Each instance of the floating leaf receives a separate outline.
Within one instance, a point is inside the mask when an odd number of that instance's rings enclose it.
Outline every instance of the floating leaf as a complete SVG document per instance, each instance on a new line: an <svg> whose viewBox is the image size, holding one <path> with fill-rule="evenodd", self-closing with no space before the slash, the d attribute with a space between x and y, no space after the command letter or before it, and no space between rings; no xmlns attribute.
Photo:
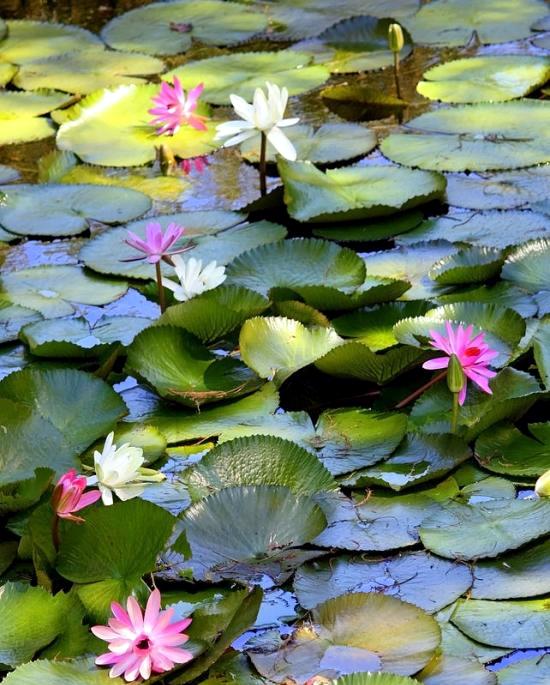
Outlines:
<svg viewBox="0 0 550 685"><path fill-rule="evenodd" d="M542 238L518 247L509 254L502 269L502 278L508 280L532 293L536 293L541 290L550 290L550 280L547 267L550 250L550 238Z"/></svg>
<svg viewBox="0 0 550 685"><path fill-rule="evenodd" d="M296 149L297 153L297 159L323 164L349 159L367 154L377 145L376 134L371 130L359 124L345 123L326 123L317 128L304 124L299 124L288 128L285 133ZM260 142L260 133L256 136L241 144L241 153L245 159L254 162L259 162ZM268 162L276 162L276 151L268 140L266 152Z"/></svg>
<svg viewBox="0 0 550 685"><path fill-rule="evenodd" d="M51 319L40 321L26 325L20 332L20 338L27 344L34 355L41 357L86 357L104 352L107 347L116 343L128 346L137 334L152 323L150 319L126 316L120 317L107 317L100 318L92 327L85 318Z"/></svg>
<svg viewBox="0 0 550 685"><path fill-rule="evenodd" d="M277 385L282 384L291 374L312 363L343 342L333 329L322 327L307 328L300 322L282 317L256 317L246 321L241 329L239 345L243 360L263 378L274 379Z"/></svg>
<svg viewBox="0 0 550 685"><path fill-rule="evenodd" d="M243 215L231 212L215 211L201 211L182 214L171 214L158 217L158 222L165 229L172 221L187 228L183 238L175 244L174 249L181 249L191 240L196 245L184 255L184 259L191 256L206 263L215 260L220 264L227 264L244 252L265 244L282 240L286 234L286 229L278 224L265 221L250 223L244 221ZM129 223L126 228L118 228L98 234L82 248L80 256L87 266L99 272L126 276L134 278L151 279L155 278L155 267L144 261L125 262L120 260L132 259L139 255L135 249L125 243L127 236L127 228L141 237L145 237L147 220ZM162 269L165 276L174 276L174 269L163 263Z"/></svg>
<svg viewBox="0 0 550 685"><path fill-rule="evenodd" d="M110 679L108 670L102 670L87 662L81 662L77 661L65 662L57 660L48 661L40 660L27 663L20 666L13 672L7 674L5 681L6 685L33 685L38 682L43 682L49 685L66 685L70 683L74 685L108 685L122 681Z"/></svg>
<svg viewBox="0 0 550 685"><path fill-rule="evenodd" d="M420 532L421 539L426 548L442 557L468 560L483 557L494 557L503 552L517 548L530 541L547 534L550 530L549 516L550 502L543 500L506 500L489 501L475 506L457 503L445 504L441 510L423 522Z"/></svg>
<svg viewBox="0 0 550 685"><path fill-rule="evenodd" d="M185 533L192 552L191 566L197 578L235 577L239 578L264 572L270 574L270 568L284 564L286 559L292 565L293 548L309 542L322 531L326 524L324 515L317 505L308 497L295 494L283 487L259 485L255 486L225 488L194 505L186 511L183 520Z"/></svg>
<svg viewBox="0 0 550 685"><path fill-rule="evenodd" d="M470 596L476 599L485 599L490 600L523 597L530 597L547 594L550 590L550 541L546 541L526 549L500 557L494 561L482 561L475 564L474 581Z"/></svg>
<svg viewBox="0 0 550 685"><path fill-rule="evenodd" d="M30 323L35 322L41 319L40 314L34 310L0 301L0 343L4 343L17 339L20 329L24 326Z"/></svg>
<svg viewBox="0 0 550 685"><path fill-rule="evenodd" d="M319 462L315 456L292 442L269 436L254 435L248 438L240 438L223 443L211 450L190 472L186 480L195 500L223 488L248 485L267 485L284 486L297 495L309 495L317 492L336 489L336 484L330 474Z"/></svg>
<svg viewBox="0 0 550 685"><path fill-rule="evenodd" d="M263 646L260 639L248 653L255 666L263 676L280 683L289 677L301 684L313 675L322 674L329 677L334 677L357 669L374 671L382 670L404 675L416 672L428 662L440 640L440 632L435 620L416 607L395 598L373 593L352 593L326 601L313 610L313 625L299 626L290 639L279 645L274 641Z"/></svg>
<svg viewBox="0 0 550 685"><path fill-rule="evenodd" d="M499 282L489 286L485 285L438 296L436 299L441 304L464 302L482 302L486 304L493 304L513 309L525 319L535 316L538 308L534 298L520 288L510 285L504 282Z"/></svg>
<svg viewBox="0 0 550 685"><path fill-rule="evenodd" d="M440 109L423 114L407 123L407 128L413 132L392 134L383 141L380 150L390 159L404 165L439 171L473 171L496 170L525 167L550 161L550 137L547 124L550 103L529 99L504 103L494 103L458 106L451 109Z"/></svg>
<svg viewBox="0 0 550 685"><path fill-rule="evenodd" d="M162 55L175 55L186 51L191 47L193 39L209 45L227 45L241 42L266 28L267 20L260 14L235 2L223 3L216 0L178 0L169 5L159 2L131 10L111 20L102 30L102 37L109 46L118 49ZM177 28L181 25L189 25L189 29L182 31Z"/></svg>
<svg viewBox="0 0 550 685"><path fill-rule="evenodd" d="M344 19L330 27L315 38L295 44L293 49L312 54L316 62L324 64L329 68L332 73L347 73L360 72L384 68L393 65L393 55L388 45L388 28L393 19L379 19L374 16L356 16L348 19ZM405 44L400 53L402 59L410 54L412 49L410 37L404 30Z"/></svg>
<svg viewBox="0 0 550 685"><path fill-rule="evenodd" d="M229 94L236 94L248 101L252 100L256 87L265 88L266 79L276 85L287 88L290 95L297 95L313 89L323 84L329 77L329 72L324 66L312 64L312 58L309 54L288 50L276 52L241 52L189 62L163 75L163 80L169 81L176 75L185 89L190 88L203 81L205 87L203 99L214 104L229 104ZM225 9L225 2L221 11Z"/></svg>
<svg viewBox="0 0 550 685"><path fill-rule="evenodd" d="M435 264L430 271L430 277L441 285L457 285L483 282L497 276L500 272L504 259L503 255L499 251L484 247L473 247L444 258Z"/></svg>
<svg viewBox="0 0 550 685"><path fill-rule="evenodd" d="M524 55L489 55L451 61L432 67L423 74L424 81L418 83L417 90L420 94L432 100L454 103L497 102L523 97L546 82L550 76L550 60L543 57Z"/></svg>
<svg viewBox="0 0 550 685"><path fill-rule="evenodd" d="M425 241L446 241L456 243L469 243L473 245L499 249L524 243L529 239L542 237L550 235L550 219L543 214L527 211L512 211L505 212L485 212L481 213L465 212L452 213L448 215L426 220L413 230L397 238L397 242L406 245L418 243Z"/></svg>
<svg viewBox="0 0 550 685"><path fill-rule="evenodd" d="M4 86L10 81L17 71L17 67L13 65L6 62L0 62L0 86Z"/></svg>
<svg viewBox="0 0 550 685"><path fill-rule="evenodd" d="M22 66L17 73L14 84L20 88L33 91L40 88L50 88L70 93L87 94L103 88L136 83L144 83L146 76L155 75L165 70L164 62L147 55L106 50L95 47L90 47L59 55L37 59Z"/></svg>
<svg viewBox="0 0 550 685"><path fill-rule="evenodd" d="M325 105L339 116L352 121L359 121L383 119L392 116L401 116L407 104L404 100L367 85L345 84L329 85L321 91L321 96Z"/></svg>
<svg viewBox="0 0 550 685"><path fill-rule="evenodd" d="M460 600L451 618L452 622L468 636L481 642L495 646L525 649L529 648L546 647L550 642L550 615L548 611L548 600L510 601Z"/></svg>
<svg viewBox="0 0 550 685"><path fill-rule="evenodd" d="M420 683L424 683L424 685L454 685L459 682L468 683L468 685L496 685L496 678L495 674L487 670L480 664L475 661L446 655L442 654L434 657L422 671L416 675Z"/></svg>
<svg viewBox="0 0 550 685"><path fill-rule="evenodd" d="M528 37L532 24L546 14L545 5L537 0L525 0L519 8L513 0L441 0L437 0L428 7L423 6L415 16L405 20L405 24L410 31L415 42L433 45L456 46L466 45L475 31L481 43L502 43Z"/></svg>
<svg viewBox="0 0 550 685"><path fill-rule="evenodd" d="M63 236L75 235L89 228L90 219L106 223L119 223L131 220L147 212L151 206L151 200L144 194L131 189L112 187L102 187L94 185L21 184L14 186L5 186L1 189L6 195L6 200L0 206L0 224L7 230L19 235L46 236L44 235Z"/></svg>
<svg viewBox="0 0 550 685"><path fill-rule="evenodd" d="M550 655L538 655L528 659L523 659L516 663L512 663L497 672L497 676L499 685L523 685L528 682L531 685L544 685L550 676Z"/></svg>
<svg viewBox="0 0 550 685"><path fill-rule="evenodd" d="M75 266L61 265L36 267L7 274L0 279L0 300L38 311L45 317L67 316L75 312L71 302L95 305L101 305L119 298L127 292L127 284L122 281L111 280L87 274L82 268Z"/></svg>
<svg viewBox="0 0 550 685"><path fill-rule="evenodd" d="M407 209L440 197L444 193L445 182L443 177L436 174L386 165L347 168L330 170L324 173L308 162L291 162L280 159L278 163L280 175L285 187L285 203L291 216L299 221L319 221L324 222L341 219L349 220L389 214L398 210Z"/></svg>
<svg viewBox="0 0 550 685"><path fill-rule="evenodd" d="M392 215L386 218L381 218L377 220L352 223L345 222L326 227L322 224L318 227L313 228L312 232L314 236L338 241L363 241L367 242L386 239L408 231L419 225L423 218L423 214L418 210L410 210L410 211Z"/></svg>
<svg viewBox="0 0 550 685"><path fill-rule="evenodd" d="M380 560L368 560L357 557L340 556L329 560L313 561L299 568L295 576L294 587L300 605L306 609L311 609L326 600L353 592L377 592L396 597L417 606L430 613L437 611L455 600L468 590L472 582L472 575L467 566L446 561L423 552L411 552Z"/></svg>
<svg viewBox="0 0 550 685"><path fill-rule="evenodd" d="M503 423L493 427L480 435L476 442L476 457L482 466L491 471L508 475L536 478L550 468L550 422L533 424L528 425L529 431L533 437L524 434L511 423Z"/></svg>
<svg viewBox="0 0 550 685"><path fill-rule="evenodd" d="M206 121L207 131L197 131L188 125L184 126L173 136L158 136L154 127L150 125L151 116L148 112L152 105L152 97L158 94L159 88L156 84L137 85L133 84L94 92L70 108L63 111L62 117L57 117L61 125L57 134L57 145L59 149L73 152L86 162L106 166L128 166L143 165L156 159L155 147L167 143L175 155L186 158L209 154L219 145L214 142L215 124L210 120ZM210 113L208 106L200 102L195 113L208 117Z"/></svg>
<svg viewBox="0 0 550 685"><path fill-rule="evenodd" d="M12 91L0 91L0 117L2 124L0 139L0 144L9 144L22 143L47 137L53 135L54 129L50 121L39 117L41 114L45 114L67 103L71 99L66 94L45 90L34 93L27 93Z"/></svg>
<svg viewBox="0 0 550 685"><path fill-rule="evenodd" d="M550 389L550 320L546 318L540 322L533 341L533 350L535 359L540 376L546 389Z"/></svg>
<svg viewBox="0 0 550 685"><path fill-rule="evenodd" d="M26 20L12 21L7 22L8 30L8 35L0 44L0 60L11 62L18 65L29 63L41 58L57 55L61 55L76 50L82 50L84 46L93 47L102 45L100 39L94 34L82 28L75 26Z"/></svg>

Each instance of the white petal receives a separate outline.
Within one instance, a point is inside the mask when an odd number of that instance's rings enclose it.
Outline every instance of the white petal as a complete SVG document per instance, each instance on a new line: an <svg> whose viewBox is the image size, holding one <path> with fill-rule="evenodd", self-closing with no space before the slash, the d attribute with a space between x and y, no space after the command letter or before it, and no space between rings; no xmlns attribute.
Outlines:
<svg viewBox="0 0 550 685"><path fill-rule="evenodd" d="M145 491L145 487L140 485L130 485L120 488L115 488L114 492L122 501L126 501L130 499L134 498L140 495Z"/></svg>
<svg viewBox="0 0 550 685"><path fill-rule="evenodd" d="M250 138L254 137L257 133L256 128L248 131L244 131L237 135L224 142L223 147L228 147L232 146L237 145Z"/></svg>
<svg viewBox="0 0 550 685"><path fill-rule="evenodd" d="M230 94L230 99L236 114L244 120L252 123L254 116L254 107L241 97L234 94Z"/></svg>
<svg viewBox="0 0 550 685"><path fill-rule="evenodd" d="M282 155L286 160L295 161L297 157L297 153L293 145L286 135L281 130L275 127L267 134L267 140L271 143L278 153Z"/></svg>
<svg viewBox="0 0 550 685"><path fill-rule="evenodd" d="M279 127L286 127L294 125L298 123L300 119L298 118L300 117L294 117L296 118L282 119L277 123L278 128Z"/></svg>
<svg viewBox="0 0 550 685"><path fill-rule="evenodd" d="M254 96L254 122L257 128L261 130L269 128L272 124L272 119L268 103L265 95L262 89L256 88Z"/></svg>
<svg viewBox="0 0 550 685"><path fill-rule="evenodd" d="M109 506L113 504L113 495L111 491L111 490L100 484L99 487L101 493L102 501L105 506Z"/></svg>

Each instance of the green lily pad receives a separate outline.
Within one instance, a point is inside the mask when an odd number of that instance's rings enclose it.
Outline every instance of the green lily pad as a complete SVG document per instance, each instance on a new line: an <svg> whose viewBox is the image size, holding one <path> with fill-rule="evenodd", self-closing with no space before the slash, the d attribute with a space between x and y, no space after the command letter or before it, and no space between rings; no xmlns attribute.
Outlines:
<svg viewBox="0 0 550 685"><path fill-rule="evenodd" d="M184 256L203 260L203 265L215 259L220 264L227 264L243 253L256 247L281 240L286 236L286 229L280 225L265 221L250 223L243 220L245 216L233 212L215 211L200 211L183 214L172 214L159 216L155 219L165 229L169 223L174 222L187 228L183 237L174 245L174 249L184 248L191 239L195 245ZM141 256L135 249L125 243L128 228L144 239L148 220L142 220L97 235L82 248L80 257L88 267L98 272L143 279L155 279L155 266L143 261L127 262L121 261ZM173 277L174 271L172 267L162 264L162 275ZM102 188L98 186L98 192L102 193Z"/></svg>
<svg viewBox="0 0 550 685"><path fill-rule="evenodd" d="M416 545L419 541L418 530L425 519L441 511L441 502L445 501L457 494L458 488L454 479L448 479L434 488L404 495L380 496L374 495L361 502L356 503L343 495L316 497L327 518L328 524L326 530L314 541L317 546L355 551L383 551Z"/></svg>
<svg viewBox="0 0 550 685"><path fill-rule="evenodd" d="M496 685L496 678L495 674L485 669L483 665L472 660L443 654L435 656L421 672L416 675L420 683L427 685L453 685L460 682L467 683L470 685Z"/></svg>
<svg viewBox="0 0 550 685"><path fill-rule="evenodd" d="M416 89L420 94L432 100L455 103L496 102L505 101L525 96L546 82L550 76L550 62L547 58L525 55L506 56L502 55L489 55L451 61L431 68L423 74L424 81L419 82Z"/></svg>
<svg viewBox="0 0 550 685"><path fill-rule="evenodd" d="M416 170L409 170L394 166L383 165L360 167L352 167L330 170L324 173L308 162L291 162L280 159L278 163L280 175L285 187L285 203L291 216L299 221L317 221L324 222L342 219L350 220L390 214L398 210L411 208L442 196L445 186L444 178L438 174L428 173Z"/></svg>
<svg viewBox="0 0 550 685"><path fill-rule="evenodd" d="M499 647L522 648L528 648L547 647L550 642L550 614L548 610L548 600L512 601L460 600L451 618L452 622L468 636L481 642Z"/></svg>
<svg viewBox="0 0 550 685"><path fill-rule="evenodd" d="M245 321L240 333L239 345L243 361L263 378L274 379L277 385L282 384L291 374L312 363L343 342L332 328L319 327L307 328L298 321L281 317L256 317Z"/></svg>
<svg viewBox="0 0 550 685"><path fill-rule="evenodd" d="M379 19L374 16L358 16L343 20L327 29L315 38L294 44L293 49L312 54L317 63L325 64L332 73L350 73L381 69L393 65L393 55L388 45L388 28L394 19ZM404 29L405 44L400 53L401 59L409 55L412 49L411 40L408 32Z"/></svg>
<svg viewBox="0 0 550 685"><path fill-rule="evenodd" d="M0 137L0 145L19 144L41 140L54 135L55 129L48 119L37 117L27 117L19 119L2 119L2 129Z"/></svg>
<svg viewBox="0 0 550 685"><path fill-rule="evenodd" d="M207 131L198 131L186 124L173 136L158 136L155 129L150 123L152 116L147 112L152 106L152 98L159 93L159 87L154 84L135 85L131 84L94 92L62 113L62 117L56 117L60 126L57 135L58 149L73 152L86 162L106 166L134 166L146 164L156 159L155 147L166 143L177 157L187 158L209 154L219 146L214 141L215 123L207 118ZM207 117L211 114L208 106L200 102L195 113Z"/></svg>
<svg viewBox="0 0 550 685"><path fill-rule="evenodd" d="M485 210L490 209L509 209L543 201L550 193L550 167L542 166L525 169L519 172L505 172L481 175L477 174L447 174L447 197L449 204L464 208Z"/></svg>
<svg viewBox="0 0 550 685"><path fill-rule="evenodd" d="M528 425L529 431L533 437L524 434L511 423L504 423L493 427L481 434L476 442L476 457L483 468L501 474L531 478L536 478L550 468L550 422L533 424Z"/></svg>
<svg viewBox="0 0 550 685"><path fill-rule="evenodd" d="M415 42L432 45L459 46L467 44L474 30L482 43L501 43L528 37L533 23L545 15L547 11L544 4L538 0L525 0L519 8L513 0L437 0L428 6L423 6L415 16L405 20L405 24L410 31Z"/></svg>
<svg viewBox="0 0 550 685"><path fill-rule="evenodd" d="M65 685L69 682L73 685L112 685L123 681L110 679L108 671L99 669L89 662L75 661L65 662L57 660L39 660L23 664L14 671L7 674L5 679L6 685L32 685L37 682L46 682L50 685Z"/></svg>
<svg viewBox="0 0 550 685"><path fill-rule="evenodd" d="M325 164L361 156L366 154L376 147L377 141L376 134L371 130L359 124L347 123L326 123L317 128L304 124L300 124L289 127L285 130L285 134L293 144L297 152L297 159L304 160L320 164ZM241 153L244 158L252 162L258 162L260 150L260 133L255 137L250 139L241 144ZM277 152L268 140L266 151L267 155L266 160L275 163Z"/></svg>
<svg viewBox="0 0 550 685"><path fill-rule="evenodd" d="M192 554L190 565L197 578L235 577L240 578L268 571L269 566L292 563L293 548L309 542L323 530L326 524L325 517L320 509L309 497L293 493L285 487L259 485L255 486L225 488L192 506L184 514L183 525Z"/></svg>
<svg viewBox="0 0 550 685"><path fill-rule="evenodd" d="M87 358L91 355L103 353L108 346L115 344L129 345L137 334L152 323L150 319L126 316L116 317L105 316L98 320L93 326L84 318L49 319L25 325L20 333L20 338L28 345L31 353L39 357L80 357Z"/></svg>
<svg viewBox="0 0 550 685"><path fill-rule="evenodd" d="M328 471L319 462L315 456L292 442L269 436L254 435L248 438L239 438L222 443L210 451L190 472L186 479L194 499L202 498L211 493L227 487L254 485L265 485L284 486L297 495L309 495L320 491L335 490L337 485Z"/></svg>
<svg viewBox="0 0 550 685"><path fill-rule="evenodd" d="M495 600L546 595L550 590L550 542L546 541L529 548L503 556L493 561L481 561L476 564L474 572L474 582L470 595L475 599Z"/></svg>
<svg viewBox="0 0 550 685"><path fill-rule="evenodd" d="M91 32L76 26L25 20L13 20L7 22L8 30L8 35L0 44L0 59L18 65L26 64L42 58L58 55L77 50L82 50L84 46L89 47L101 46L101 40Z"/></svg>
<svg viewBox="0 0 550 685"><path fill-rule="evenodd" d="M241 325L248 318L262 313L269 305L269 301L260 294L242 287L223 285L211 291L206 292L185 302L169 307L158 320L158 324L163 324L177 326L185 329L197 337L204 343L209 343L220 339L229 334Z"/></svg>
<svg viewBox="0 0 550 685"><path fill-rule="evenodd" d="M342 482L353 487L360 487L372 483L384 486L397 491L425 482L444 475L469 458L472 453L465 442L453 435L444 434L436 436L408 436L389 458L370 467L355 472L345 478Z"/></svg>
<svg viewBox="0 0 550 685"><path fill-rule="evenodd" d="M15 144L33 141L53 135L54 128L49 119L40 118L40 114L45 114L67 103L71 98L65 94L53 91L43 90L36 93L27 93L12 91L0 91L0 119L2 123L0 135L0 144Z"/></svg>
<svg viewBox="0 0 550 685"><path fill-rule="evenodd" d="M40 314L34 310L0 301L0 343L12 341L17 339L20 329L24 326L30 323L35 322L41 319Z"/></svg>
<svg viewBox="0 0 550 685"><path fill-rule="evenodd" d="M0 300L38 311L46 318L71 315L75 310L71 302L95 305L101 305L119 298L127 291L127 283L98 277L87 273L82 268L75 266L62 265L35 267L7 274L0 279Z"/></svg>
<svg viewBox="0 0 550 685"><path fill-rule="evenodd" d="M468 560L483 557L495 557L505 551L515 549L537 538L548 534L550 527L548 513L550 509L550 502L544 500L513 500L503 499L472 506L467 504L451 503L443 505L443 509L424 521L420 530L420 537L426 548L443 557ZM513 643L512 647L520 646Z"/></svg>
<svg viewBox="0 0 550 685"><path fill-rule="evenodd" d="M87 647L88 631L82 624L83 609L75 595L61 592L53 596L40 587L33 587L20 583L7 582L3 587L0 597L0 617L3 627L0 639L0 658L3 664L14 667L27 661L46 647L49 652L57 650L55 656L62 657L78 656Z"/></svg>
<svg viewBox="0 0 550 685"><path fill-rule="evenodd" d="M28 368L12 373L0 382L0 402L3 406L2 419L6 429L3 441L2 460L2 482L7 483L34 477L35 468L47 466L53 469L59 474L78 465L76 458L87 447L99 437L106 434L126 411L124 403L112 388L103 381L87 373L70 369L59 369L45 370Z"/></svg>
<svg viewBox="0 0 550 685"><path fill-rule="evenodd" d="M547 124L550 108L550 103L537 100L526 99L504 103L493 103L458 106L451 109L440 109L423 114L407 123L410 133L393 133L383 141L380 150L390 159L404 165L439 171L470 171L500 170L526 167L550 161L550 137Z"/></svg>
<svg viewBox="0 0 550 685"><path fill-rule="evenodd" d="M169 81L175 76L180 80L184 88L190 88L202 81L205 87L203 96L204 100L213 104L228 105L230 94L236 94L248 101L252 100L256 87L264 88L267 80L276 85L287 88L290 96L297 95L311 90L321 85L329 78L330 74L326 67L312 64L312 58L309 54L288 50L276 52L241 52L189 62L163 75L162 78ZM223 12L226 3L221 7Z"/></svg>
<svg viewBox="0 0 550 685"><path fill-rule="evenodd" d="M540 376L546 389L550 388L550 320L547 317L540 322L533 341L533 350L535 359Z"/></svg>
<svg viewBox="0 0 550 685"><path fill-rule="evenodd" d="M545 214L528 211L511 210L506 212L455 212L448 215L426 220L416 228L405 234L398 237L397 242L403 245L417 244L423 241L448 241L454 243L468 243L473 245L499 249L524 243L529 239L540 238L550 235L550 219Z"/></svg>
<svg viewBox="0 0 550 685"><path fill-rule="evenodd" d="M523 659L517 663L513 663L503 668L497 672L498 685L523 685L528 682L531 685L544 685L550 676L550 655L539 655L529 659Z"/></svg>
<svg viewBox="0 0 550 685"><path fill-rule="evenodd" d="M222 400L248 393L257 388L260 383L256 375L236 359L228 357L218 357L201 344L199 340L185 330L174 326L161 325L143 330L134 340L128 349L127 364L129 370L148 381L161 396L191 407L197 407L203 404Z"/></svg>
<svg viewBox="0 0 550 685"><path fill-rule="evenodd" d="M533 297L523 290L517 287L508 284L504 282L499 282L493 285L484 285L457 291L437 297L436 301L443 305L461 302L482 302L488 304L494 304L512 309L522 316L525 320L536 315L538 307Z"/></svg>
<svg viewBox="0 0 550 685"><path fill-rule="evenodd" d="M195 40L208 45L228 45L242 42L266 28L267 20L263 15L236 2L222 3L217 0L178 0L169 5L159 2L131 10L111 20L102 30L101 36L110 47L117 49L142 52L155 55L174 55L187 51ZM189 25L189 30L179 30L178 25Z"/></svg>
<svg viewBox="0 0 550 685"><path fill-rule="evenodd" d="M289 677L300 684L317 673L332 678L362 669L372 671L384 670L400 675L415 673L429 661L440 641L440 632L435 620L417 607L392 597L374 593L351 593L327 601L313 609L313 623L297 627L290 640L284 642L259 639L247 653L260 674L279 684Z"/></svg>
<svg viewBox="0 0 550 685"><path fill-rule="evenodd" d="M550 238L542 238L522 245L513 250L508 256L502 270L502 278L519 286L532 293L536 293L541 290L550 290L550 279L546 267L550 250Z"/></svg>
<svg viewBox="0 0 550 685"><path fill-rule="evenodd" d="M328 561L322 560L311 562L299 568L294 579L294 590L302 607L310 609L329 599L353 592L377 592L396 597L417 606L430 613L435 612L454 601L470 588L472 581L472 574L466 565L458 565L423 552L410 552L397 555L388 559L376 560L366 560L359 557L339 556Z"/></svg>
<svg viewBox="0 0 550 685"><path fill-rule="evenodd" d="M459 431L469 442L494 424L504 419L513 419L518 418L529 409L540 395L541 390L535 378L526 373L508 367L499 372L491 381L492 396L487 394L470 385L465 405L460 409L458 421ZM423 432L434 433L449 430L450 422L450 403L449 392L443 383L429 389L415 403L410 415L411 424Z"/></svg>
<svg viewBox="0 0 550 685"><path fill-rule="evenodd" d="M322 224L318 227L313 228L312 232L314 236L338 241L362 241L367 242L386 239L406 232L418 226L424 217L420 210L411 210L397 214L393 214L389 217L383 217L377 220L352 223L345 222L326 227Z"/></svg>
<svg viewBox="0 0 550 685"><path fill-rule="evenodd" d="M4 186L0 189L5 193L6 199L0 207L0 223L6 230L21 235L43 235L64 236L75 235L89 228L90 219L106 223L118 223L128 221L142 215L151 208L151 199L137 191L124 188L103 187L92 185L22 184L14 186Z"/></svg>
<svg viewBox="0 0 550 685"><path fill-rule="evenodd" d="M323 103L332 111L342 118L354 121L369 121L383 119L392 116L400 117L407 105L406 101L368 85L344 83L325 87L321 92Z"/></svg>
<svg viewBox="0 0 550 685"><path fill-rule="evenodd" d="M430 271L430 277L441 285L458 285L483 282L497 276L500 272L505 257L499 251L484 247L471 247L444 258L435 264Z"/></svg>
<svg viewBox="0 0 550 685"><path fill-rule="evenodd" d="M139 84L145 81L145 77L158 74L166 69L164 63L160 60L147 55L106 50L96 47L85 49L35 60L22 66L17 73L13 83L20 88L33 91L40 88L50 88L70 93L87 94L103 88L135 83Z"/></svg>

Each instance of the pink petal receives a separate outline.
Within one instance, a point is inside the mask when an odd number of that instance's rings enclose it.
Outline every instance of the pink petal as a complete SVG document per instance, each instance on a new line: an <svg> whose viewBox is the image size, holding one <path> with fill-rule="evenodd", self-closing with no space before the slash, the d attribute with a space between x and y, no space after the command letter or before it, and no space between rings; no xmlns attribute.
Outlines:
<svg viewBox="0 0 550 685"><path fill-rule="evenodd" d="M161 605L161 596L159 591L156 588L150 595L147 602L144 620L143 624L144 630L147 634L152 631L158 619Z"/></svg>
<svg viewBox="0 0 550 685"><path fill-rule="evenodd" d="M148 680L151 675L152 667L152 663L151 659L148 654L142 661L139 669L139 673L144 680Z"/></svg>
<svg viewBox="0 0 550 685"><path fill-rule="evenodd" d="M427 361L423 363L422 368L429 370L433 370L447 368L449 363L449 357L439 357Z"/></svg>
<svg viewBox="0 0 550 685"><path fill-rule="evenodd" d="M430 330L429 333L432 339L433 340L429 343L434 347L443 351L449 354L451 353L450 346L449 348L448 341L440 333L434 330Z"/></svg>
<svg viewBox="0 0 550 685"><path fill-rule="evenodd" d="M467 383L464 383L464 384L462 388L459 392L458 399L459 404L461 407L464 403L466 398L467 390Z"/></svg>
<svg viewBox="0 0 550 685"><path fill-rule="evenodd" d="M109 665L113 664L118 663L125 658L125 656L117 655L110 652L98 656L95 660L95 665Z"/></svg>
<svg viewBox="0 0 550 685"><path fill-rule="evenodd" d="M155 644L161 647L170 647L177 646L181 645L185 643L189 640L189 636L179 633L172 635L166 634L162 634L161 636L155 637Z"/></svg>
<svg viewBox="0 0 550 685"><path fill-rule="evenodd" d="M109 627L101 625L91 627L91 631L94 635L100 639L107 641L114 640L120 638L120 635Z"/></svg>
<svg viewBox="0 0 550 685"><path fill-rule="evenodd" d="M127 602L127 609L130 620L135 631L139 634L143 629L143 616L142 611L135 597L129 596Z"/></svg>
<svg viewBox="0 0 550 685"><path fill-rule="evenodd" d="M196 108L198 99L199 99L204 89L204 83L199 83L198 85L188 91L188 102L192 109L193 110Z"/></svg>
<svg viewBox="0 0 550 685"><path fill-rule="evenodd" d="M202 119L193 115L187 116L187 123L196 130L202 131L206 131L207 127L204 123Z"/></svg>
<svg viewBox="0 0 550 685"><path fill-rule="evenodd" d="M77 505L73 508L73 512L78 511L96 502L101 498L101 494L99 490L92 490L82 495Z"/></svg>
<svg viewBox="0 0 550 685"><path fill-rule="evenodd" d="M493 394L488 384L488 379L478 374L471 368L465 368L464 372L479 388L488 394Z"/></svg>
<svg viewBox="0 0 550 685"><path fill-rule="evenodd" d="M117 602L113 602L111 605L111 610L116 619L117 619L124 625L128 628L133 630L133 626L129 617L127 613L123 607Z"/></svg>
<svg viewBox="0 0 550 685"><path fill-rule="evenodd" d="M183 664L193 659L193 655L187 650L181 649L174 647L163 647L158 650L162 655L170 659L175 663Z"/></svg>
<svg viewBox="0 0 550 685"><path fill-rule="evenodd" d="M455 334L453 327L449 321L445 321L445 325L447 333L448 342L450 353L456 353L456 349Z"/></svg>

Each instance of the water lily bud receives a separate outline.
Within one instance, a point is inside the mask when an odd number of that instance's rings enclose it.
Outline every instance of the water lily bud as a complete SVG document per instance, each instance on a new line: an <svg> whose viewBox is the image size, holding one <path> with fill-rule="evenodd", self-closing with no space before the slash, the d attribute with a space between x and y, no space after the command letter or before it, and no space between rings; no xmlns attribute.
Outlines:
<svg viewBox="0 0 550 685"><path fill-rule="evenodd" d="M540 476L536 482L535 486L535 490L536 494L540 497L550 497L550 470L547 470L544 474Z"/></svg>
<svg viewBox="0 0 550 685"><path fill-rule="evenodd" d="M447 371L447 383L449 390L453 393L459 393L462 389L466 380L462 366L456 354L452 354L449 359Z"/></svg>
<svg viewBox="0 0 550 685"><path fill-rule="evenodd" d="M400 52L404 45L404 38L403 31L400 25L396 23L389 24L388 33L388 39L389 47L392 52Z"/></svg>

